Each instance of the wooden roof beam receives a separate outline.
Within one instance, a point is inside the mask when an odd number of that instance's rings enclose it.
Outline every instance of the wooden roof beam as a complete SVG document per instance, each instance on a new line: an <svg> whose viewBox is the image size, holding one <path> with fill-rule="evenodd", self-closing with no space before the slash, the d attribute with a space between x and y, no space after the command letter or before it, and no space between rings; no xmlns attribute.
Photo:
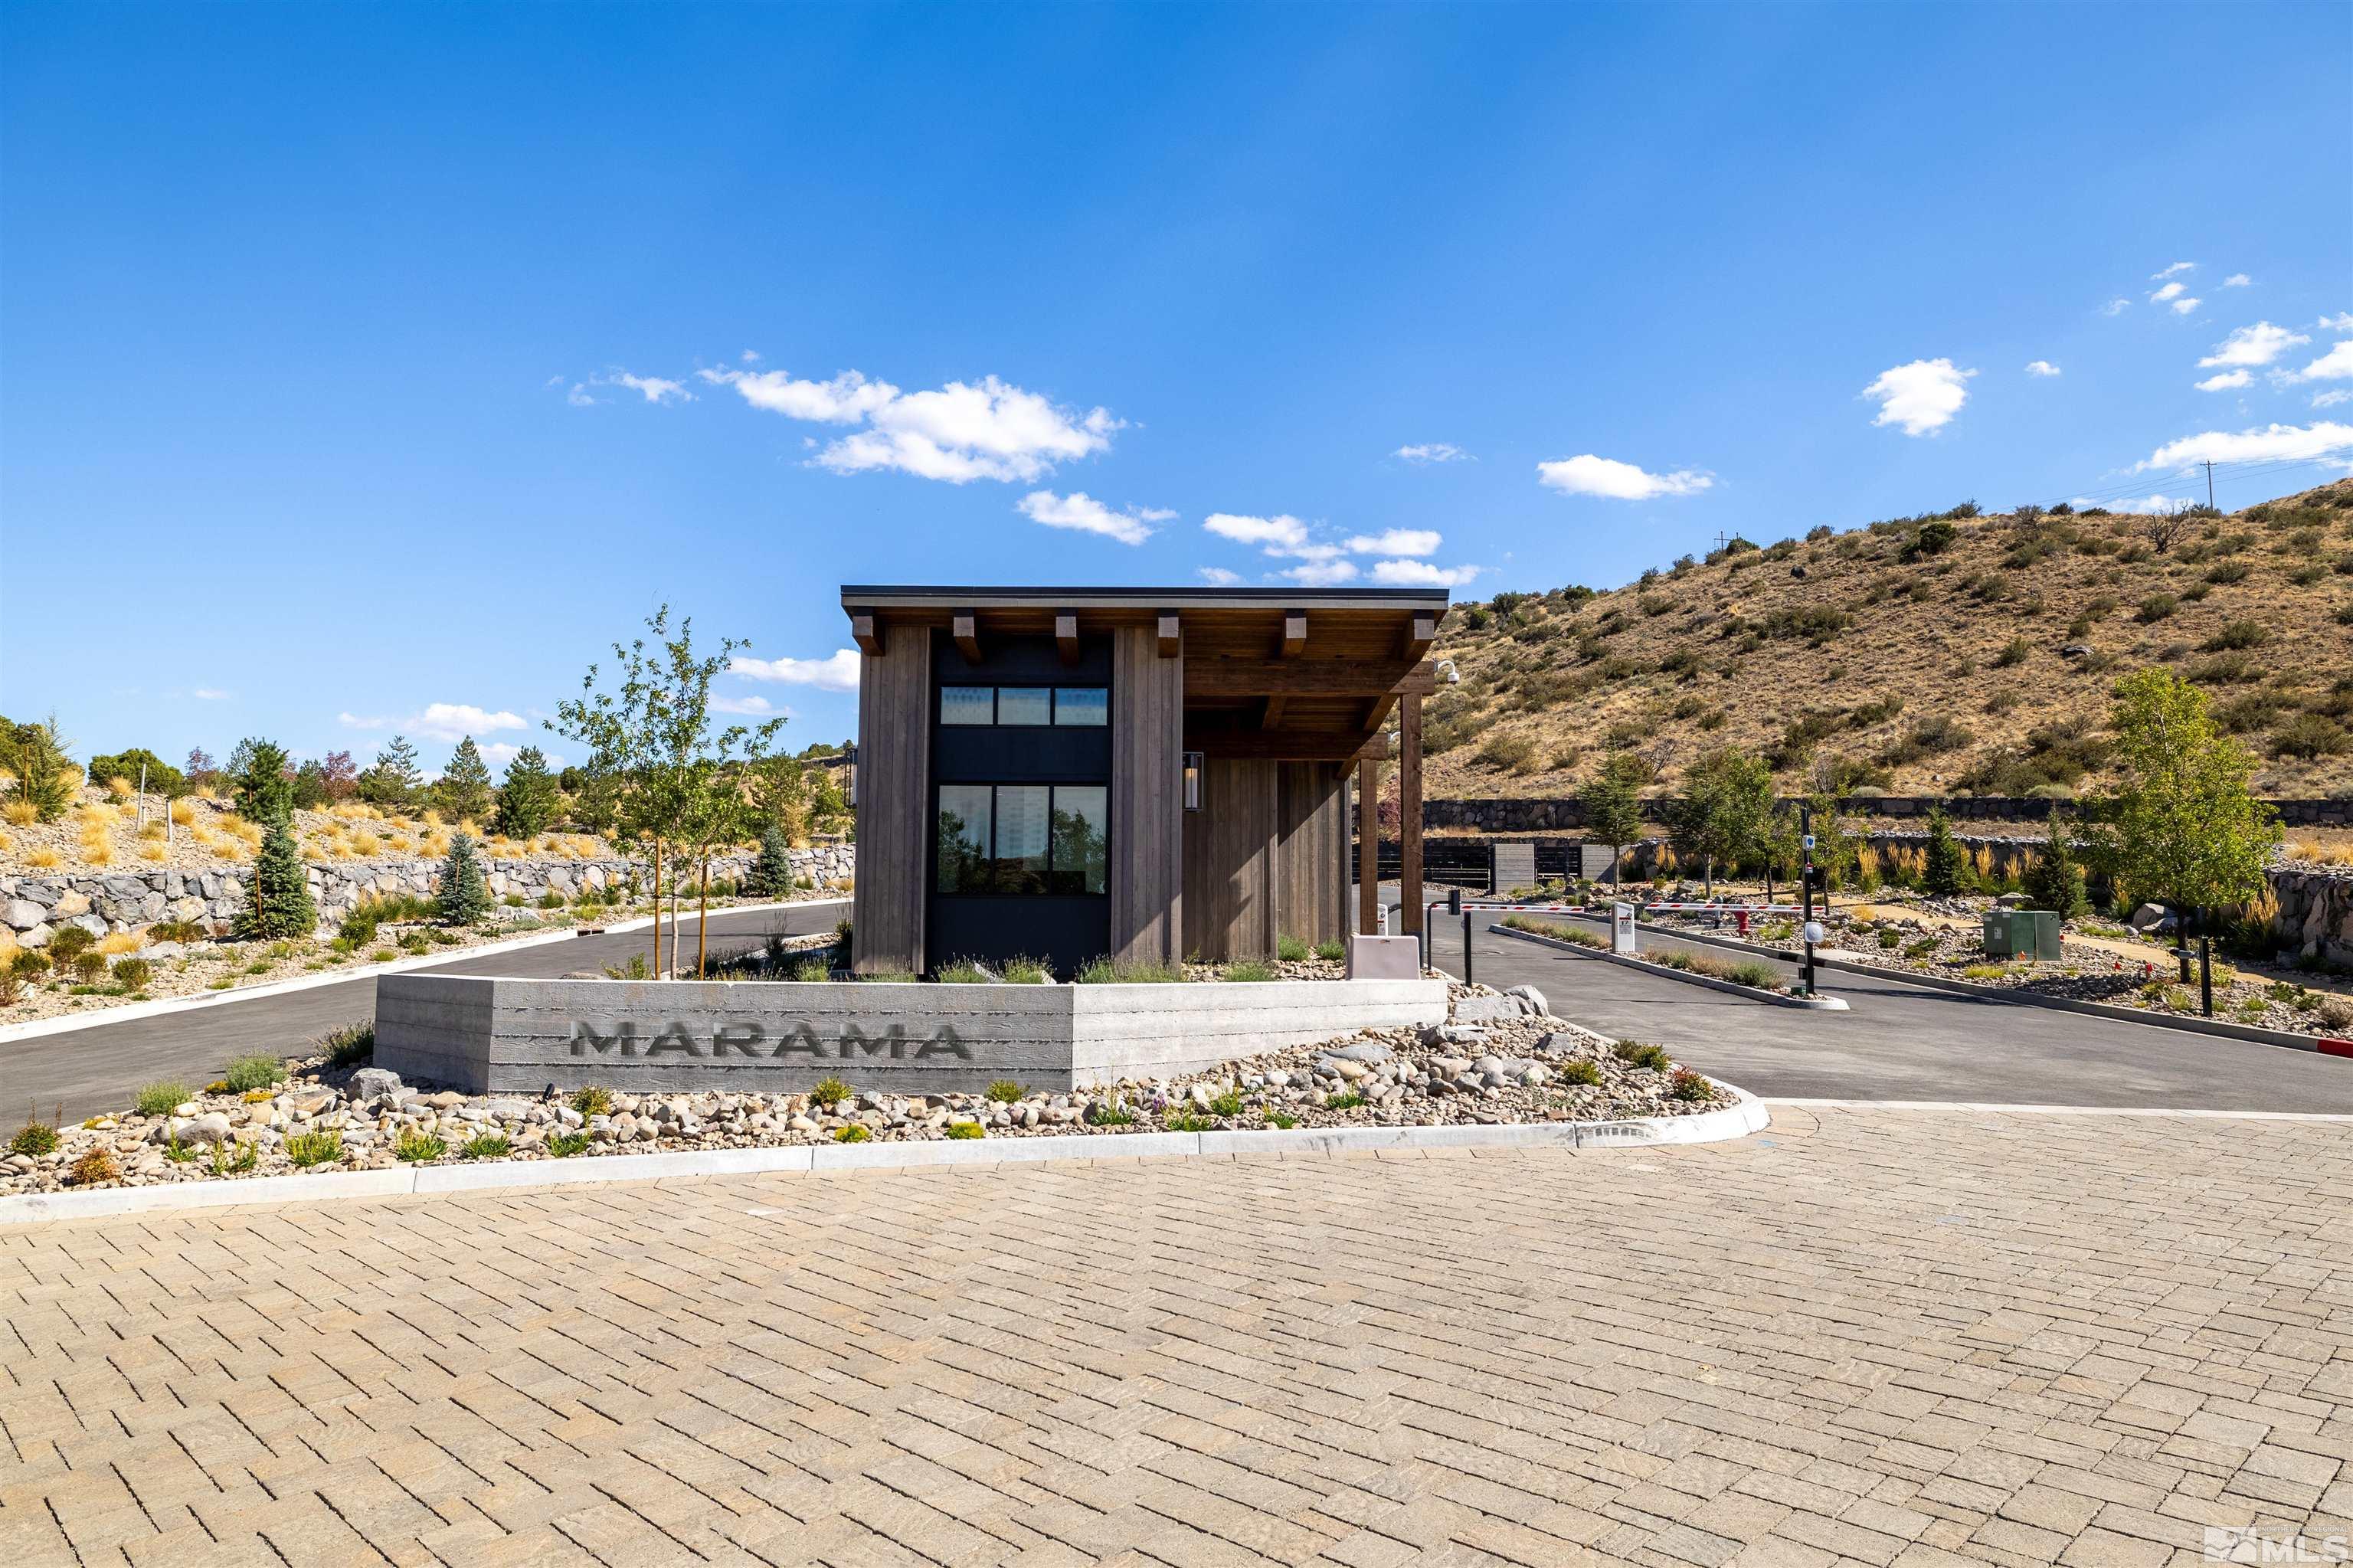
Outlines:
<svg viewBox="0 0 2353 1568"><path fill-rule="evenodd" d="M1241 660L1205 659L1188 662L1185 673L1186 697L1345 696L1391 697L1407 694L1432 695L1437 688L1434 668L1426 663L1408 667L1340 660L1298 661L1280 663Z"/></svg>
<svg viewBox="0 0 2353 1568"><path fill-rule="evenodd" d="M968 609L955 611L953 618L952 628L954 640L958 650L967 663L977 663L981 661L982 653L976 630L977 619L975 611Z"/></svg>
<svg viewBox="0 0 2353 1568"><path fill-rule="evenodd" d="M1176 658L1181 651L1180 618L1175 610L1162 610L1156 616L1157 656L1163 658Z"/></svg>
<svg viewBox="0 0 2353 1568"><path fill-rule="evenodd" d="M1077 615L1070 612L1058 612L1054 618L1054 630L1060 660L1065 666L1076 664L1080 657L1080 644Z"/></svg>
<svg viewBox="0 0 2353 1568"><path fill-rule="evenodd" d="M1412 614L1403 644L1402 654L1409 661L1419 662L1428 654L1436 641L1439 615L1417 610Z"/></svg>
<svg viewBox="0 0 2353 1568"><path fill-rule="evenodd" d="M1209 757L1293 761L1349 762L1368 752L1377 758L1387 756L1385 739L1352 732L1263 730L1188 731L1185 737L1185 749L1199 751Z"/></svg>
<svg viewBox="0 0 2353 1568"><path fill-rule="evenodd" d="M883 652L883 632L875 616L870 612L858 612L851 615L850 620L853 640L866 656L880 657Z"/></svg>
<svg viewBox="0 0 2353 1568"><path fill-rule="evenodd" d="M1305 652L1308 638L1307 617L1304 610L1293 610L1284 611L1282 633L1279 655L1285 659L1296 658Z"/></svg>

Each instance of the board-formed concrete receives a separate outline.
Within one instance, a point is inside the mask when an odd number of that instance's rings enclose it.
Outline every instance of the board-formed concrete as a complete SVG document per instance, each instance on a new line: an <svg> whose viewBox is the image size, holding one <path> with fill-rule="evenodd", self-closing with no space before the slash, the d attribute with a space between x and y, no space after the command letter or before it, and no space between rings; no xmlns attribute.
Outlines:
<svg viewBox="0 0 2353 1568"><path fill-rule="evenodd" d="M1430 980L1057 986L883 982L552 980L495 977L412 974L384 977L377 985L375 1063L411 1081L430 1081L480 1094L602 1086L639 1090L796 1092L830 1077L899 1094L975 1091L1002 1077L1060 1089L1196 1071L1219 1062L1341 1037L1368 1027L1419 1026L1445 1020L1446 982Z"/></svg>

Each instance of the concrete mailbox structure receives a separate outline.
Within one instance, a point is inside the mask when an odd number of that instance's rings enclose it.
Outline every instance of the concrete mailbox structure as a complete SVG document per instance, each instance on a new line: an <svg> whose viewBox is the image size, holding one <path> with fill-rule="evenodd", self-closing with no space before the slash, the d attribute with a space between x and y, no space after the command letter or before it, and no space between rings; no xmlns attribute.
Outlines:
<svg viewBox="0 0 2353 1568"><path fill-rule="evenodd" d="M859 856L852 959L860 974L931 973L952 960L1037 957L1063 976L1097 957L1152 964L1272 957L1280 937L1323 942L1378 930L1376 831L1361 834L1357 906L1348 908L1349 785L1372 802L1394 714L1402 809L1402 935L1418 935L1421 920L1420 704L1438 680L1426 658L1449 604L1445 590L967 588L848 586L840 599L862 657L857 804Z"/></svg>

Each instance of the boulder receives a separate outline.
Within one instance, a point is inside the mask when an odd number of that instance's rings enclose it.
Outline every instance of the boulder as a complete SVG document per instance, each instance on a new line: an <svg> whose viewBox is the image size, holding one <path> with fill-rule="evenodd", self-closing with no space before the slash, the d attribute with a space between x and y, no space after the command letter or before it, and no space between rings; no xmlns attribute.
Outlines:
<svg viewBox="0 0 2353 1568"><path fill-rule="evenodd" d="M353 1102L368 1102L385 1096L397 1096L405 1087L397 1074L389 1070L371 1066L358 1069L352 1075L345 1092Z"/></svg>
<svg viewBox="0 0 2353 1568"><path fill-rule="evenodd" d="M2145 931L2167 928L2170 924L2170 916L2159 906L2145 903L2136 908L2127 922L2135 930Z"/></svg>
<svg viewBox="0 0 2353 1568"><path fill-rule="evenodd" d="M53 919L70 918L89 914L92 903L87 895L78 891L68 889L58 895L50 910Z"/></svg>
<svg viewBox="0 0 2353 1568"><path fill-rule="evenodd" d="M1528 1004L1533 1015L1541 1017L1549 1014L1548 1001L1543 992L1532 985L1523 984L1508 988L1504 994L1517 998Z"/></svg>
<svg viewBox="0 0 2353 1568"><path fill-rule="evenodd" d="M0 906L0 920L15 930L25 931L45 924L48 913L40 906L24 898L13 898Z"/></svg>

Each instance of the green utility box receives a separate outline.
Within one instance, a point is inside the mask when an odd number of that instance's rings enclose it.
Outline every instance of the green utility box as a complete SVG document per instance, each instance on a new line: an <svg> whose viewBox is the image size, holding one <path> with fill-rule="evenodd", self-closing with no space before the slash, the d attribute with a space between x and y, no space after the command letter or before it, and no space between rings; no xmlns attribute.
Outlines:
<svg viewBox="0 0 2353 1568"><path fill-rule="evenodd" d="M1991 958L2057 960L2061 958L2061 917L2057 913L2039 910L1994 908L1986 912L1983 922L1983 946L1985 953Z"/></svg>

